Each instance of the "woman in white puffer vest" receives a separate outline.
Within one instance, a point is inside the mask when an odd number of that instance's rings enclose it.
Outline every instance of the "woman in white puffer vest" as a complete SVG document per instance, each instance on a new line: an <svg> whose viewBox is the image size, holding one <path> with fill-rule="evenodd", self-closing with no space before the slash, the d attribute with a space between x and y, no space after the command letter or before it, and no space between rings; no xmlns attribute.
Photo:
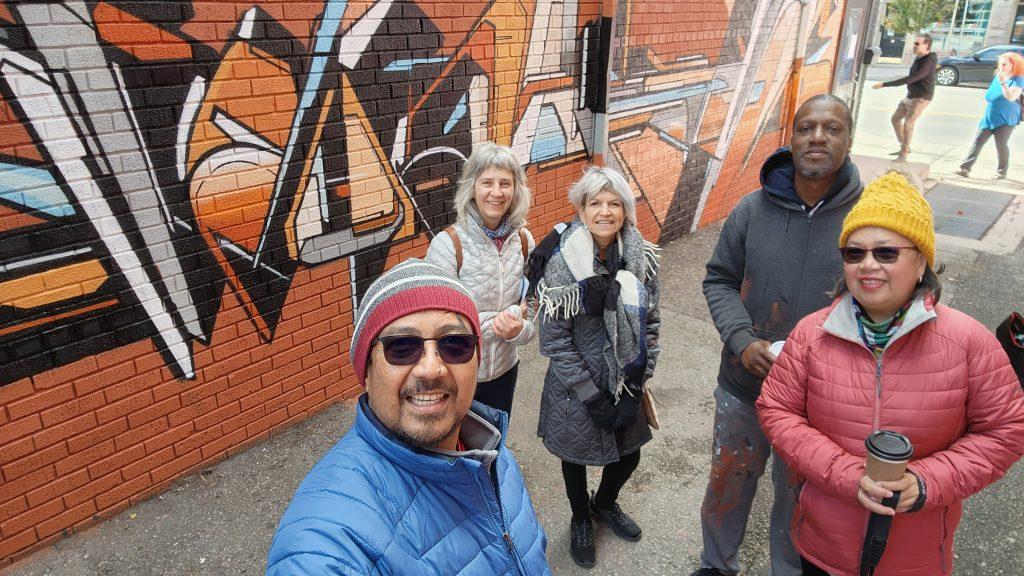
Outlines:
<svg viewBox="0 0 1024 576"><path fill-rule="evenodd" d="M463 168L454 201L457 222L433 238L426 256L426 260L456 274L473 295L478 308L481 331L481 352L475 400L510 414L518 370L517 347L531 342L536 337L536 327L525 301L526 287L524 265L535 244L525 225L531 198L524 172L511 148L484 141L476 146Z"/></svg>

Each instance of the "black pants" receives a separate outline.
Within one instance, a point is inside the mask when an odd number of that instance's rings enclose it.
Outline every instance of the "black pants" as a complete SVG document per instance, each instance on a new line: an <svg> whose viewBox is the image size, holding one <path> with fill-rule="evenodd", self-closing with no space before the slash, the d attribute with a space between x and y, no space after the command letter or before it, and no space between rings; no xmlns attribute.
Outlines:
<svg viewBox="0 0 1024 576"><path fill-rule="evenodd" d="M497 378L477 384L474 399L486 405L506 412L511 416L512 401L517 380L518 368L518 362L513 367Z"/></svg>
<svg viewBox="0 0 1024 576"><path fill-rule="evenodd" d="M801 561L802 571L803 576L829 576L829 574L820 568L810 562L806 558L801 557Z"/></svg>
<svg viewBox="0 0 1024 576"><path fill-rule="evenodd" d="M600 508L606 509L611 507L617 500L620 490L638 466L641 452L637 451L623 457L617 462L604 466L601 481L595 496L595 504ZM589 496L587 488L587 479L586 466L562 461L562 471L567 494L574 518L583 518L587 516L589 509Z"/></svg>
<svg viewBox="0 0 1024 576"><path fill-rule="evenodd" d="M997 170L999 175L1005 177L1007 174L1009 159L1009 153L1008 142L1015 126L1004 125L994 129L980 129L976 136L975 140L966 158L959 167L964 170L969 171L977 160L983 147L990 137L994 135L998 161L998 165Z"/></svg>

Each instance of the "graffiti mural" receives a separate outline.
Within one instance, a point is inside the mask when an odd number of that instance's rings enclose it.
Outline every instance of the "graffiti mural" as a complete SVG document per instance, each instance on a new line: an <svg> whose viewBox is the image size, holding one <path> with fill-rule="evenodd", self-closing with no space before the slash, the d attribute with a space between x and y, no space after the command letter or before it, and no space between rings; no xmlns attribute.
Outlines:
<svg viewBox="0 0 1024 576"><path fill-rule="evenodd" d="M759 0L752 2L711 1L698 3L682 0L655 3L632 0L617 1L616 36L625 39L614 53L608 113L610 161L625 172L647 217L665 241L726 216L739 197L757 188L757 175L764 156L782 144L782 121L797 38L792 24L799 20L799 0ZM838 32L843 8L834 0L810 1L814 26L808 39L804 75L831 74L832 39ZM732 193L731 201L722 198Z"/></svg>
<svg viewBox="0 0 1024 576"><path fill-rule="evenodd" d="M346 260L353 305L402 243L429 237L453 221L449 208L459 170L475 143L485 139L512 146L525 164L550 166L589 158L597 73L598 4L554 0L460 2L459 18L451 18L443 3L387 0L290 4L279 2L222 3L85 1L0 3L0 367L0 382L7 382L142 339L151 337L178 378L195 377L195 348L209 343L225 291L235 297L264 341L272 340L297 269Z"/></svg>

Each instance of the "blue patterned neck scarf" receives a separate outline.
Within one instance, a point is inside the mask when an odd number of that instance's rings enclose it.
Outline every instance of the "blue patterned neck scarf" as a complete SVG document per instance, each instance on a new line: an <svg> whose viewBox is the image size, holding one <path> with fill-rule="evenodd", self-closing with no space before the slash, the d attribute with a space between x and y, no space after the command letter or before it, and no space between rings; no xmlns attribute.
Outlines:
<svg viewBox="0 0 1024 576"><path fill-rule="evenodd" d="M902 325L906 315L913 300L906 302L891 318L878 322L873 322L863 310L858 302L854 298L853 302L855 313L858 323L859 334L866 347L873 352L876 356L880 355L894 335Z"/></svg>
<svg viewBox="0 0 1024 576"><path fill-rule="evenodd" d="M496 243L504 240L512 231L512 227L507 217L503 217L496 230L489 229L483 222L482 217L479 221L480 227L489 238Z"/></svg>

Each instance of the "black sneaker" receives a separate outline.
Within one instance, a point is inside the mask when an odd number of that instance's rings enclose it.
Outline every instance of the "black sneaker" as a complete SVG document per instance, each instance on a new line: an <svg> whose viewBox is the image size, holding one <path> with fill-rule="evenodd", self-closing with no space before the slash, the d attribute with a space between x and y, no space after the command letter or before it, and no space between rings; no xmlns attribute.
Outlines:
<svg viewBox="0 0 1024 576"><path fill-rule="evenodd" d="M710 568L702 568L689 575L692 576L727 576L721 572L716 569Z"/></svg>
<svg viewBox="0 0 1024 576"><path fill-rule="evenodd" d="M628 541L634 542L640 540L642 535L641 529L632 518L622 511L618 504L614 503L610 509L604 509L596 507L593 495L590 502L590 506L593 513L597 518L607 523L612 529L616 535Z"/></svg>
<svg viewBox="0 0 1024 576"><path fill-rule="evenodd" d="M578 521L574 517L571 521L570 532L570 554L574 562L581 567L586 568L591 568L595 566L596 562L596 552L593 521L588 517Z"/></svg>

